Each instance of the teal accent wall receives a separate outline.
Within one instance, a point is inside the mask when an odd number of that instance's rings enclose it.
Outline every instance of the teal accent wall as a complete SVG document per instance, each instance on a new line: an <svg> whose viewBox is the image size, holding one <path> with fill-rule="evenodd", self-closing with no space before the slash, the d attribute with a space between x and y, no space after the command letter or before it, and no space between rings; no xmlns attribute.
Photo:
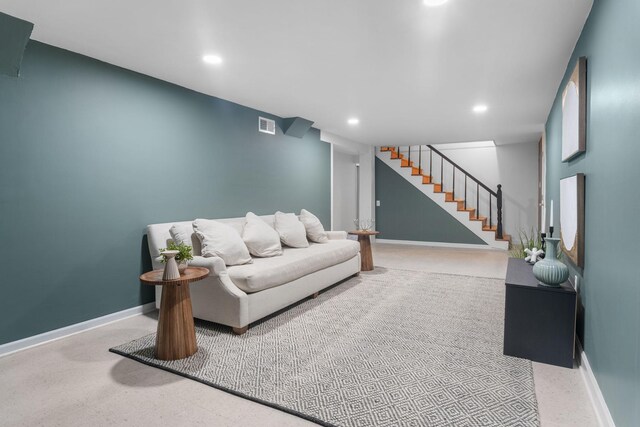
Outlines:
<svg viewBox="0 0 640 427"><path fill-rule="evenodd" d="M33 24L0 12L0 75L5 75L15 77L19 76L20 67L24 50L27 44L33 28Z"/></svg>
<svg viewBox="0 0 640 427"><path fill-rule="evenodd" d="M20 78L0 77L0 253L2 282L0 340L2 344L153 301L153 288L139 285L138 275L150 267L144 234L146 224L205 218L243 217L247 211L268 215L278 210L298 213L302 207L314 212L328 229L330 222L330 145L321 141L318 129L311 129L302 139L284 136L280 127L275 137L257 132L259 114L276 120L279 127L283 119L30 40L25 53Z"/></svg>
<svg viewBox="0 0 640 427"><path fill-rule="evenodd" d="M559 218L559 179L581 172L585 174L585 264L584 271L571 266L572 273L581 276L579 289L581 305L578 322L578 334L612 416L617 426L636 426L640 417L640 283L638 270L637 251L640 234L638 230L640 167L640 53L640 2L634 0L596 1L573 53L547 122L547 200L554 199L555 218ZM577 60L581 56L587 56L588 105L587 110L587 152L568 163L561 163L562 92Z"/></svg>
<svg viewBox="0 0 640 427"><path fill-rule="evenodd" d="M385 163L376 157L375 164L375 198L381 202L381 206L376 207L376 228L380 233L380 239L472 244L487 244L478 237L438 205Z"/></svg>

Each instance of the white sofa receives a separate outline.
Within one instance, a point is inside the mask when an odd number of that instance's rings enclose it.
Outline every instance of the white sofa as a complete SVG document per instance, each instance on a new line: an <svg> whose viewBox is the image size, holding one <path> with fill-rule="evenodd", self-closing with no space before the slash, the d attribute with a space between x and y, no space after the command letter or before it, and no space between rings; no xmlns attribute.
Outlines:
<svg viewBox="0 0 640 427"><path fill-rule="evenodd" d="M228 267L220 257L201 257L199 238L193 233L192 238L194 258L189 265L208 268L211 274L205 279L191 284L190 289L194 317L230 326L237 335L246 332L249 324L309 296L317 296L318 291L360 272L360 261L359 244L347 238L347 233L343 231L328 231L329 242L320 244L311 242L308 248L290 248L283 245L283 255L269 258L253 258L253 263ZM148 243L154 270L163 268L159 250L166 247L171 238L169 230L173 224L191 224L191 221L148 225L147 229ZM216 220L234 227L241 235L246 220L242 217ZM274 215L260 217L273 228ZM156 287L156 307L160 307L161 287Z"/></svg>

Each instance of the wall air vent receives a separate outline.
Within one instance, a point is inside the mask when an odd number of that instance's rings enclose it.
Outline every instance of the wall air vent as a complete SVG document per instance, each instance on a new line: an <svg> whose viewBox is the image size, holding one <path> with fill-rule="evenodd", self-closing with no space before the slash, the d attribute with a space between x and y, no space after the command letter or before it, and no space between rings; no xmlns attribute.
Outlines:
<svg viewBox="0 0 640 427"><path fill-rule="evenodd" d="M275 135L276 126L275 125L275 121L273 120L262 117L259 117L259 132Z"/></svg>

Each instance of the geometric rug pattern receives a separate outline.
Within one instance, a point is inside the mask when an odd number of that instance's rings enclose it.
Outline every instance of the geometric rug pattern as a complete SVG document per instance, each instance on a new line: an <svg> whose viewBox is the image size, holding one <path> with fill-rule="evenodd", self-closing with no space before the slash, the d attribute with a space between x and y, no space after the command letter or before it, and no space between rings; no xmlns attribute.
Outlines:
<svg viewBox="0 0 640 427"><path fill-rule="evenodd" d="M204 383L328 426L539 426L531 361L503 355L504 280L379 268L372 272L361 274L324 291L317 299L308 299L252 326L245 335L235 336L228 327L196 320L196 333L199 349L192 357L176 361L160 361L153 357L155 333L114 348L110 350L139 361Z"/></svg>

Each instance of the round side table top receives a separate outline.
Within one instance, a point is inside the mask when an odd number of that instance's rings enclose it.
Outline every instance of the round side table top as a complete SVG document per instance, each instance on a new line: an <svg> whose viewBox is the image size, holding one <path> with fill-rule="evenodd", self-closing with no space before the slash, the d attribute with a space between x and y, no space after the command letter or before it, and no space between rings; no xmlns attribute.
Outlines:
<svg viewBox="0 0 640 427"><path fill-rule="evenodd" d="M187 283L194 282L203 279L209 275L209 271L207 268L199 267L187 267L184 272L178 279L170 280L166 281L162 279L164 271L162 270L154 270L143 274L139 277L141 282L150 285L181 285Z"/></svg>
<svg viewBox="0 0 640 427"><path fill-rule="evenodd" d="M364 236L368 236L380 234L380 232L379 231L369 230L356 230L352 231L349 231L348 234L353 235Z"/></svg>

